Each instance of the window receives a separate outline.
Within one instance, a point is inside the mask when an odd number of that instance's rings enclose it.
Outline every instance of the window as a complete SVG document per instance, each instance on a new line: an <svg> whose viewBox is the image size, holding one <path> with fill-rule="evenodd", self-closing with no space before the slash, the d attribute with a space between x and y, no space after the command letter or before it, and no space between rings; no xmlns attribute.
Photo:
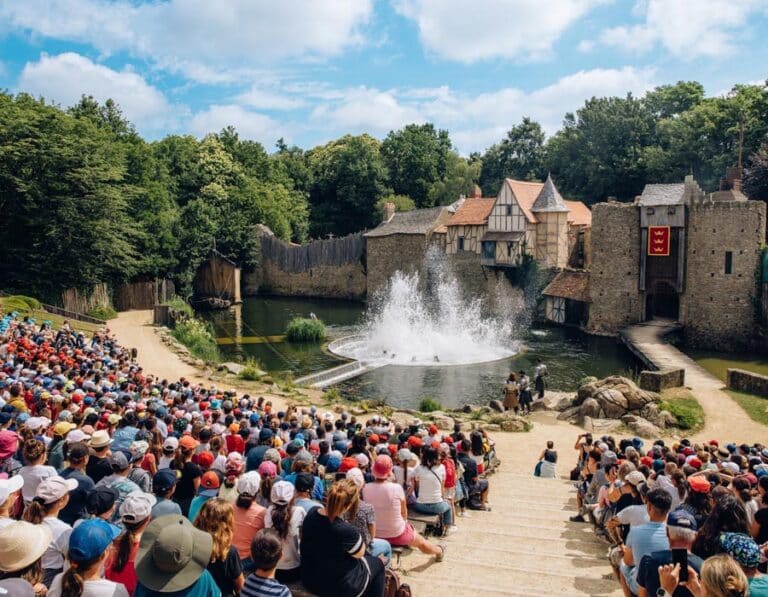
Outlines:
<svg viewBox="0 0 768 597"><path fill-rule="evenodd" d="M733 255L732 251L725 251L725 257L724 270L726 275L733 274Z"/></svg>
<svg viewBox="0 0 768 597"><path fill-rule="evenodd" d="M511 216L512 214L512 206L513 205L510 204L506 205L506 214L507 216Z"/></svg>
<svg viewBox="0 0 768 597"><path fill-rule="evenodd" d="M655 213L655 209L652 207L648 207L646 211L647 215L654 215Z"/></svg>
<svg viewBox="0 0 768 597"><path fill-rule="evenodd" d="M507 257L510 258L512 257L512 253L513 243L511 242L507 242Z"/></svg>
<svg viewBox="0 0 768 597"><path fill-rule="evenodd" d="M458 250L460 251L464 251L465 249L465 237L459 235L458 240Z"/></svg>
<svg viewBox="0 0 768 597"><path fill-rule="evenodd" d="M485 260L495 260L496 243L491 241L482 241L482 258Z"/></svg>

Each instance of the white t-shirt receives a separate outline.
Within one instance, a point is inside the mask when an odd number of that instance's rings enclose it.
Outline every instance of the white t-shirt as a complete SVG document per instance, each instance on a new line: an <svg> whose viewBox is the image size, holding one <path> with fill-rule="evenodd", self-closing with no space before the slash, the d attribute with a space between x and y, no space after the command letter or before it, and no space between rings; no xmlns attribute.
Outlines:
<svg viewBox="0 0 768 597"><path fill-rule="evenodd" d="M398 465L393 468L395 483L402 487L404 483L404 471L401 465ZM408 467L407 480L406 488L405 486L404 491L408 494L413 486L413 477L414 467Z"/></svg>
<svg viewBox="0 0 768 597"><path fill-rule="evenodd" d="M620 523L625 525L636 526L642 525L648 523L650 520L648 514L646 505L632 505L621 510L616 516Z"/></svg>
<svg viewBox="0 0 768 597"><path fill-rule="evenodd" d="M442 463L430 469L422 465L417 466L413 472L413 477L418 480L418 494L417 503L426 504L434 504L443 501L442 492L442 484L444 484L446 475L445 468Z"/></svg>
<svg viewBox="0 0 768 597"><path fill-rule="evenodd" d="M66 554L68 550L69 538L72 531L72 527L66 523L57 518L48 516L44 518L42 524L46 525L50 528L52 537L51 542L42 557L41 565L43 569L56 569L63 568Z"/></svg>
<svg viewBox="0 0 768 597"><path fill-rule="evenodd" d="M22 496L25 503L31 502L35 496L37 487L43 480L58 474L55 468L45 465L36 465L32 466L24 466L20 468L18 473L24 480L24 484L22 488Z"/></svg>
<svg viewBox="0 0 768 597"><path fill-rule="evenodd" d="M300 567L300 557L299 550L300 530L306 513L304 509L299 507L294 507L292 513L288 535L283 541L283 551L282 556L277 565L277 569L284 570L291 570ZM273 528L272 513L275 506L269 506L265 515L264 523L266 528Z"/></svg>
<svg viewBox="0 0 768 597"><path fill-rule="evenodd" d="M95 580L88 580L83 583L83 588L82 597L129 597L129 594L124 585L120 583L116 583L105 579L97 579ZM48 597L62 597L62 588L61 588L63 573L59 573L53 580L50 588L47 594Z"/></svg>
<svg viewBox="0 0 768 597"><path fill-rule="evenodd" d="M158 464L158 470L163 469L170 468L170 466L173 460L173 457L168 457L163 455L159 457Z"/></svg>

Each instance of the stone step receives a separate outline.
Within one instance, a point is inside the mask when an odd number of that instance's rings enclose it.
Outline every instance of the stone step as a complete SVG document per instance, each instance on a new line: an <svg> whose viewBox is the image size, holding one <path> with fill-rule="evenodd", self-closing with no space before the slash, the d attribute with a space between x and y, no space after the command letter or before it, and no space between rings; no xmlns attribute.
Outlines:
<svg viewBox="0 0 768 597"><path fill-rule="evenodd" d="M410 584L413 596L451 595L449 597L507 596L520 597L540 597L546 595L557 595L570 596L583 595L618 596L623 595L616 582L606 581L597 583L592 581L584 583L578 580L561 581L550 579L542 579L522 576L509 579L503 584L495 582L491 579L472 576L473 580L470 584L466 579L454 581L441 578L428 579L415 575L401 577L402 581Z"/></svg>

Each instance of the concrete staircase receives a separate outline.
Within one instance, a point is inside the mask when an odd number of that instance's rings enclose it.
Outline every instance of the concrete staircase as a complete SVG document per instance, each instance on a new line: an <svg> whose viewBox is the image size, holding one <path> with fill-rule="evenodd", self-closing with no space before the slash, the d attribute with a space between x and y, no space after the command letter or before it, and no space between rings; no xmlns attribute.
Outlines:
<svg viewBox="0 0 768 597"><path fill-rule="evenodd" d="M515 595L537 596L546 595L621 595L619 584L614 578L606 557L607 545L595 537L590 525L570 522L567 518L575 513L575 490L570 482L560 479L540 479L519 471L523 464L516 465L514 457L503 462L498 472L489 477L491 488L490 500L493 510L489 512L470 512L468 517L458 519L459 531L441 541L447 546L445 559L441 564L418 552L410 552L402 557L400 571L402 581L410 584L414 595L423 596L446 595L454 596ZM513 434L497 434L497 441L506 443ZM505 448L500 455L512 456L514 452ZM526 458L525 467L534 468L530 459ZM514 443L527 434L515 434Z"/></svg>

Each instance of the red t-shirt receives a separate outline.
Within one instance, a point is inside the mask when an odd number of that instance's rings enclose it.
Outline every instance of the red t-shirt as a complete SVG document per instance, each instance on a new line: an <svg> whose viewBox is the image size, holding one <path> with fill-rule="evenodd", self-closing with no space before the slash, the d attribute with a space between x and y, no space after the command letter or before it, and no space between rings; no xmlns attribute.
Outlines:
<svg viewBox="0 0 768 597"><path fill-rule="evenodd" d="M445 482L444 484L446 488L454 488L456 485L456 470L454 461L450 458L447 458L441 461L446 471Z"/></svg>
<svg viewBox="0 0 768 597"><path fill-rule="evenodd" d="M126 588L130 596L132 596L137 585L137 578L135 568L135 559L140 542L136 542L133 547L128 561L122 570L118 572L112 569L112 565L114 561L114 554L109 556L105 564L105 578L116 583L122 583Z"/></svg>

